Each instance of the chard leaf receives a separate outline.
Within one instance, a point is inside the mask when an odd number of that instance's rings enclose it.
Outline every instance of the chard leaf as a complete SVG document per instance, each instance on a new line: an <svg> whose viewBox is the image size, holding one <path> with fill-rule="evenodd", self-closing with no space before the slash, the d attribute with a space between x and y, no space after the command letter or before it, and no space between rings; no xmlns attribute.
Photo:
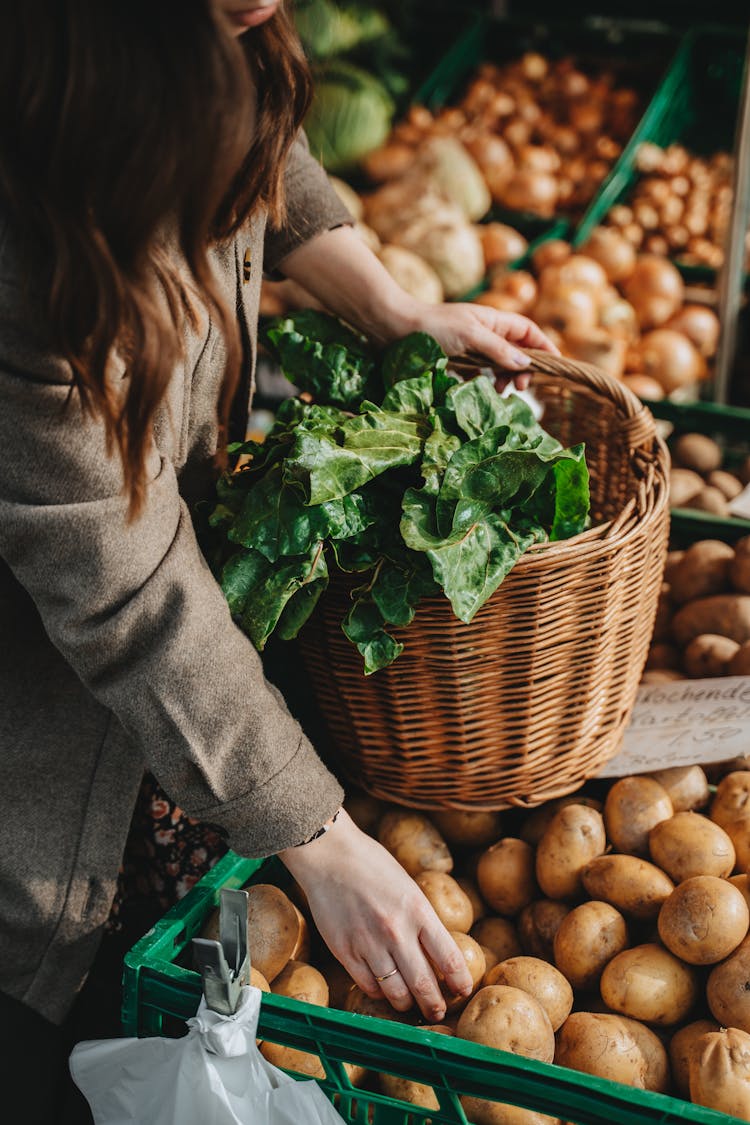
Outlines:
<svg viewBox="0 0 750 1125"><path fill-rule="evenodd" d="M343 497L389 469L414 463L420 455L425 434L425 424L417 417L388 412L382 413L358 415L349 419L332 434L321 431L309 432L303 429L298 431L294 446L285 463L284 479L287 483L301 485L309 505Z"/></svg>
<svg viewBox="0 0 750 1125"><path fill-rule="evenodd" d="M310 393L320 402L341 406L355 406L375 388L375 361L366 343L337 319L313 310L301 310L282 317L275 318L266 324L262 331L262 338L278 359L286 377L301 389Z"/></svg>
<svg viewBox="0 0 750 1125"><path fill-rule="evenodd" d="M352 493L338 499L312 506L306 505L299 489L283 482L281 465L276 465L246 494L244 504L228 536L230 540L258 551L271 562L283 556L300 555L308 551L313 543L328 538L347 538L364 530L372 521L362 496L358 493Z"/></svg>
<svg viewBox="0 0 750 1125"><path fill-rule="evenodd" d="M413 618L417 606L422 597L435 593L437 589L429 568L419 556L413 556L413 563L406 569L388 560L383 562L370 588L370 596L380 612L385 623L398 626L407 626Z"/></svg>
<svg viewBox="0 0 750 1125"><path fill-rule="evenodd" d="M447 357L438 343L434 338L423 332L415 332L389 345L384 351L382 361L382 381L388 389L403 380L409 380L430 371L444 371L447 365Z"/></svg>
<svg viewBox="0 0 750 1125"><path fill-rule="evenodd" d="M560 460L554 465L554 469L537 492L527 510L527 514L549 528L551 541L567 539L581 532L587 527L590 501L589 488L589 474L584 455L584 445L572 446L568 453L578 455L573 459Z"/></svg>
<svg viewBox="0 0 750 1125"><path fill-rule="evenodd" d="M232 613L258 650L262 650L278 622L286 605L300 589L309 584L327 581L328 573L322 542L313 545L305 555L271 563L259 552L246 548L232 556L224 566L221 577L221 584Z"/></svg>
<svg viewBox="0 0 750 1125"><path fill-rule="evenodd" d="M356 601L342 623L343 632L356 647L364 659L364 675L369 675L393 662L403 650L403 645L395 640L385 629L382 614L373 601L365 598Z"/></svg>
<svg viewBox="0 0 750 1125"><path fill-rule="evenodd" d="M445 430L441 416L433 411L430 416L432 431L425 442L421 466L421 470L425 484L425 488L432 493L437 494L440 488L444 472L453 455L461 447L461 438Z"/></svg>
<svg viewBox="0 0 750 1125"><path fill-rule="evenodd" d="M403 380L391 387L384 397L382 406L383 410L401 412L408 414L427 414L433 404L433 376L429 371L419 376Z"/></svg>

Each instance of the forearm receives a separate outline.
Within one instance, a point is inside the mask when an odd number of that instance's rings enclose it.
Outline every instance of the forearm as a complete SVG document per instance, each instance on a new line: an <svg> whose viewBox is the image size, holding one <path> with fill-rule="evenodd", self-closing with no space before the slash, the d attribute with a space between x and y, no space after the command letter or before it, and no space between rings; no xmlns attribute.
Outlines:
<svg viewBox="0 0 750 1125"><path fill-rule="evenodd" d="M288 277L299 283L329 310L360 330L371 339L384 344L409 333L418 327L424 307L400 287L351 227L340 227L320 234L299 246L284 258L279 268Z"/></svg>

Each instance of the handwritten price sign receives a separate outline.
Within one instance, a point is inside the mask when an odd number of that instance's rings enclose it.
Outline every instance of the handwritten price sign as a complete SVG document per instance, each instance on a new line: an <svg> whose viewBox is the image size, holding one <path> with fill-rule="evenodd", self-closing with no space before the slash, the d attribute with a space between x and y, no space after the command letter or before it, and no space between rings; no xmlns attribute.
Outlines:
<svg viewBox="0 0 750 1125"><path fill-rule="evenodd" d="M629 727L625 732L621 752L600 771L605 776L616 777L675 766L721 761L750 754L750 676L671 682L640 687Z"/></svg>

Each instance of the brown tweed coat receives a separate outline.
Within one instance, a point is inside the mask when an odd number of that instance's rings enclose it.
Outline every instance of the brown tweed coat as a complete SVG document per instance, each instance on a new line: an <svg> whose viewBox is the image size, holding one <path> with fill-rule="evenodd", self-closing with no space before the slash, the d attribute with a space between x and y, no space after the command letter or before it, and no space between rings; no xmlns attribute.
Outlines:
<svg viewBox="0 0 750 1125"><path fill-rule="evenodd" d="M107 455L102 424L85 416L74 398L65 410L70 370L48 349L33 279L41 277L7 214L0 215L0 988L57 1023L63 1019L91 964L108 910L143 767L150 767L170 796L189 814L224 827L231 847L245 855L268 855L307 837L331 815L342 799L342 791L264 676L256 651L231 621L223 596L198 550L187 506L207 485L217 443L216 406L223 365L222 341L209 321L185 338L185 361L175 372L148 457L149 488L143 513L129 525L118 457ZM259 216L230 244L212 251L217 278L238 311L247 345L244 397L250 398L261 270L273 268L295 245L350 219L300 140L287 166L288 221L282 231L269 231Z"/></svg>

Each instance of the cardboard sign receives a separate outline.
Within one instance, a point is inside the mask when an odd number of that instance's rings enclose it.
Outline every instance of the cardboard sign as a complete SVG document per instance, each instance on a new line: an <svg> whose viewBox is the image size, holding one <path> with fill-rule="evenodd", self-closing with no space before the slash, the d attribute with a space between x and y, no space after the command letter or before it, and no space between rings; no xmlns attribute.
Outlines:
<svg viewBox="0 0 750 1125"><path fill-rule="evenodd" d="M750 519L750 483L745 488L729 505L729 510L732 516L745 519Z"/></svg>
<svg viewBox="0 0 750 1125"><path fill-rule="evenodd" d="M601 771L602 776L617 777L676 766L723 761L750 754L750 675L709 679L677 681L639 686L636 704L619 753Z"/></svg>

